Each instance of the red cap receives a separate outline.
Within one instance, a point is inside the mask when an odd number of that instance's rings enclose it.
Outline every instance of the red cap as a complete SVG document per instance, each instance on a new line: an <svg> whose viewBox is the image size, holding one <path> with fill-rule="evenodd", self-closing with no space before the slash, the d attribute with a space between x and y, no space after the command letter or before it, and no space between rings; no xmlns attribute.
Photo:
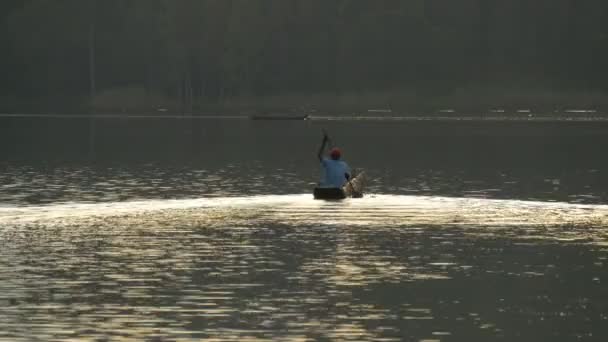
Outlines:
<svg viewBox="0 0 608 342"><path fill-rule="evenodd" d="M341 157L341 153L340 149L336 148L332 148L330 151L330 155L332 159L336 160L340 158Z"/></svg>

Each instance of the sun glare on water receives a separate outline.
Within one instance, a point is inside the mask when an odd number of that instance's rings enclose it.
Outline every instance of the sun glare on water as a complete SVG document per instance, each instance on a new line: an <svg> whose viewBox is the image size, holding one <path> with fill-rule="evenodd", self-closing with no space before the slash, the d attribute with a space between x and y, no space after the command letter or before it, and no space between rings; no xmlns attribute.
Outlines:
<svg viewBox="0 0 608 342"><path fill-rule="evenodd" d="M499 228L532 227L537 230L543 227L558 227L566 233L569 227L578 227L576 236L580 237L581 227L585 227L586 238L596 233L602 235L598 228L608 223L608 206L493 199L382 195L369 195L362 199L350 199L342 201L316 201L308 194L297 195L205 198L177 200L159 200L101 203L67 203L44 206L0 208L0 226L7 227L32 224L54 226L60 225L81 226L107 224L131 226L148 224L153 221L156 226L167 225L197 225L203 227L241 226L271 224L280 224L292 226L324 226L405 227L421 226L434 227L446 226Z"/></svg>

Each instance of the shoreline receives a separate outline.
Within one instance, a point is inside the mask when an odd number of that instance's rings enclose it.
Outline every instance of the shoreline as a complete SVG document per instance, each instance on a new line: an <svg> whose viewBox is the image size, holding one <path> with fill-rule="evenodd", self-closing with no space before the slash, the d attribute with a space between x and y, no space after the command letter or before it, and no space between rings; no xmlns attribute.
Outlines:
<svg viewBox="0 0 608 342"><path fill-rule="evenodd" d="M457 113L427 114L411 115L386 113L381 115L375 114L360 114L354 113L350 115L342 114L275 114L253 115L215 114L204 113L182 114L118 114L114 113L78 114L16 113L0 113L0 118L29 119L112 119L121 120L132 119L143 120L147 119L156 120L241 120L264 121L374 121L413 122L417 121L442 122L608 122L608 113L594 112L571 112L538 114L534 113L527 113L475 114L461 115Z"/></svg>

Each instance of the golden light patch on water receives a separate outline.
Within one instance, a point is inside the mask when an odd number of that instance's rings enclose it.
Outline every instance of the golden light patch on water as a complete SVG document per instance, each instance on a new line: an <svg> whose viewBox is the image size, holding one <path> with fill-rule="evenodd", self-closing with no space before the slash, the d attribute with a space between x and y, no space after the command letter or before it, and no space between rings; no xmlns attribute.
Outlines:
<svg viewBox="0 0 608 342"><path fill-rule="evenodd" d="M485 326L488 331L499 331L493 316L478 315L461 306L471 291L467 286L485 286L475 280L495 275L524 282L541 282L558 277L565 259L543 258L552 249L537 250L538 242L526 239L549 240L558 245L580 240L600 248L606 245L604 229L607 222L608 206L463 198L373 195L363 199L337 202L315 201L308 195L298 195L101 203L67 203L47 206L0 208L0 237L6 247L0 251L0 301L8 308L0 316L0 327L17 336L47 336L95 338L113 331L121 332L115 339L134 340L157 335L175 340L207 339L224 340L313 340L317 337L340 340L389 340L400 333L369 328L382 322L390 327L402 324L418 327L418 338L442 339L449 335L449 327L436 326L444 306L454 308L452 319ZM602 262L595 255L585 262L592 264L588 278L599 284ZM18 319L26 314L34 322L26 329ZM374 306L365 302L365 291L374 291ZM413 305L403 307L385 292ZM418 293L440 297L424 302ZM508 303L495 301L502 311L510 310ZM530 251L524 258L513 252ZM571 267L579 267L581 263L573 260ZM444 291L456 291L452 298ZM471 290L483 293L482 287Z"/></svg>
<svg viewBox="0 0 608 342"><path fill-rule="evenodd" d="M70 203L42 206L10 207L0 208L0 224L36 222L94 217L116 217L144 215L152 219L171 214L178 216L184 211L194 215L198 213L215 220L229 220L241 211L250 216L255 213L258 217L305 223L315 221L322 224L335 222L358 225L399 223L404 224L423 224L427 223L448 224L504 225L537 224L560 224L570 222L594 222L603 223L608 222L608 205L586 205L551 202L544 202L422 196L369 195L362 199L349 199L342 201L316 201L306 194L300 195L235 197L190 199L184 200L159 200L128 202L90 203Z"/></svg>
<svg viewBox="0 0 608 342"><path fill-rule="evenodd" d="M482 231L475 231L476 235L490 237L507 233L533 239L549 238L565 241L583 241L604 242L608 235L595 228L608 225L608 206L475 198L458 198L421 196L369 195L362 199L349 199L342 201L316 201L308 194L296 195L208 198L180 200L163 200L128 202L94 203L69 203L34 207L0 207L0 225L8 228L32 224L53 227L77 226L81 228L102 226L107 227L122 226L140 230L153 227L166 231L175 227L198 227L213 228L261 225L274 225L328 227L332 226L373 228L408 227L413 230L419 227L465 227L486 228ZM512 234L516 230L524 234Z"/></svg>

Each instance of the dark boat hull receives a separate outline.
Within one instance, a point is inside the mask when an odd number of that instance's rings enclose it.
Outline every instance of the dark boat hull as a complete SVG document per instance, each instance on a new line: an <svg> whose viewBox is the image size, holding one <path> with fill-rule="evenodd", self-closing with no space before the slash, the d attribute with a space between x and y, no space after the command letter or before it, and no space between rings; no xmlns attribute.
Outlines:
<svg viewBox="0 0 608 342"><path fill-rule="evenodd" d="M315 199L330 200L339 200L351 197L352 198L359 198L363 197L363 192L365 184L365 173L361 173L347 183L341 188L324 188L318 187L314 189L313 194Z"/></svg>
<svg viewBox="0 0 608 342"><path fill-rule="evenodd" d="M314 189L313 194L315 199L335 200L339 200L347 198L346 197L346 195L342 188L320 188L318 187Z"/></svg>

